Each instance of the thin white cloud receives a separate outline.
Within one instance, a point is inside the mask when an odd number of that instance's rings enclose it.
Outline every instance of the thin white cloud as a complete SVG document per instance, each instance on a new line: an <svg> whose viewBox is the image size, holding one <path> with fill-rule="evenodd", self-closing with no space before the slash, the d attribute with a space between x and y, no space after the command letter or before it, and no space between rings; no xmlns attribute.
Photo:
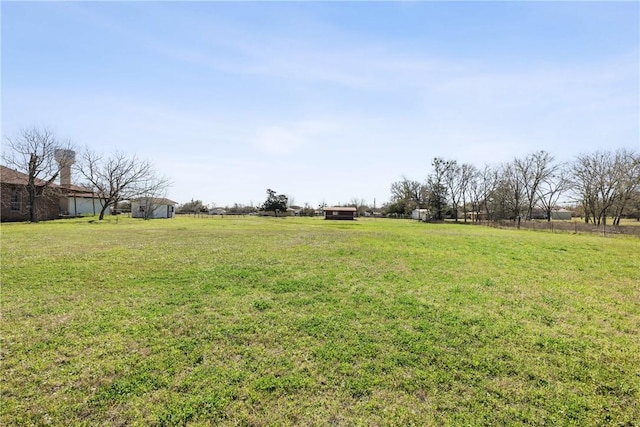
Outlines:
<svg viewBox="0 0 640 427"><path fill-rule="evenodd" d="M325 143L341 126L338 122L326 121L315 119L306 120L275 125L268 125L257 130L253 139L253 144L261 151L268 154L279 155L288 155L293 153L306 147L311 147Z"/></svg>

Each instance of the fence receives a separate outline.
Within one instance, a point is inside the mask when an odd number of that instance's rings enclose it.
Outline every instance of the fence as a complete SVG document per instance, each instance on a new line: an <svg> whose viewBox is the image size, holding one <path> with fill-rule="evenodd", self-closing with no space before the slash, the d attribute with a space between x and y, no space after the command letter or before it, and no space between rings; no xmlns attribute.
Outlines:
<svg viewBox="0 0 640 427"><path fill-rule="evenodd" d="M542 221L530 220L530 221L520 221L520 228L535 231L560 232L567 232L577 234L591 234L612 235L632 235L640 238L640 225L636 226L632 225L628 226L597 225L574 221ZM472 223L478 225L482 225L499 228L517 228L519 224L515 221L503 220L501 221L484 221Z"/></svg>

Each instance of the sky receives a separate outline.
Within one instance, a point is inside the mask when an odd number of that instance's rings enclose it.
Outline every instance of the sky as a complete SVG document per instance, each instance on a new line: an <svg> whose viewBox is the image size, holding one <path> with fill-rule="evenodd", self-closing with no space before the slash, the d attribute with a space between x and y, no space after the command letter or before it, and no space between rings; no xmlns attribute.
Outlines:
<svg viewBox="0 0 640 427"><path fill-rule="evenodd" d="M296 205L343 204L357 198L378 206L390 200L390 184L403 178L425 181L435 156L481 166L495 165L545 149L563 162L583 153L621 148L640 149L640 2L483 2L175 2L171 1L71 2L1 2L1 107L3 144L22 129L37 126L52 129L59 138L104 154L122 152L149 160L173 182L166 196L180 203L198 199L209 205L262 204L268 188L289 196Z"/></svg>

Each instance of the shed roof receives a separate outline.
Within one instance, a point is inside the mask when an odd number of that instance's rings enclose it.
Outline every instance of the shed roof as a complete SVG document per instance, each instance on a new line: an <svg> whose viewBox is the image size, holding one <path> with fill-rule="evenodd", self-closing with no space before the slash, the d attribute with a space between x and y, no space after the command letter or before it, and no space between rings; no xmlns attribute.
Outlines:
<svg viewBox="0 0 640 427"><path fill-rule="evenodd" d="M355 212L357 209L354 207L325 207L324 210L327 211L327 210L336 211Z"/></svg>
<svg viewBox="0 0 640 427"><path fill-rule="evenodd" d="M147 198L143 197L141 198L133 199L132 202L139 202L144 201L149 199L152 203L160 205L174 205L178 203L167 198Z"/></svg>

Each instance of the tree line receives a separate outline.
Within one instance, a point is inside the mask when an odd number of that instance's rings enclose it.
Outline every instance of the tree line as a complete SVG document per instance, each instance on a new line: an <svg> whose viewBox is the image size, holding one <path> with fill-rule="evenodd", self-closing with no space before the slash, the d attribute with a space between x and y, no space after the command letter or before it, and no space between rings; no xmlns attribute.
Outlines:
<svg viewBox="0 0 640 427"><path fill-rule="evenodd" d="M551 221L552 211L562 203L571 203L576 207L586 223L606 224L607 217L612 217L614 225L619 225L620 219L628 213L640 218L640 153L622 148L612 151L598 151L588 154L582 154L567 162L558 162L551 153L540 151L497 165L485 165L481 168L474 165L436 157L431 164L431 171L424 182L412 180L405 177L391 185L391 200L385 207L388 214L409 215L415 209L428 209L431 219L436 220L451 218L458 222L461 210L465 223L469 217L474 221L511 219L516 220L534 218L534 213L543 212L545 218Z"/></svg>
<svg viewBox="0 0 640 427"><path fill-rule="evenodd" d="M547 220L551 220L553 210L561 204L571 203L588 224L606 225L607 217L613 217L613 225L619 225L621 217L633 215L640 220L640 153L623 148L578 155L571 161L561 162L548 152L540 151L500 164L481 167L435 156L431 164L431 171L423 182L404 178L391 184L391 200L379 209L367 205L365 200L354 198L344 206L354 206L360 214L410 215L414 209L427 209L431 220L443 220L447 217L459 222L461 213L463 221L532 219L541 212ZM120 202L137 198L149 201L164 196L171 183L168 178L158 173L152 163L139 157L118 152L106 154L85 147L76 158L73 145L69 141L60 139L49 129L32 128L22 130L17 136L7 138L2 157L5 164L27 175L28 212L30 221L37 221L37 205L60 175L61 165L68 161L83 188L96 194L101 204L99 219L103 219L108 207L115 208ZM273 212L277 215L293 205L293 198L267 188L267 199L258 209ZM190 212L205 211L206 207L198 200L183 205L180 210ZM239 213L256 212L256 207L237 204L228 210ZM317 210L307 204L299 210L301 215L313 215ZM73 153L73 159L65 159L66 153ZM148 206L145 212L153 212L152 206ZM318 209L324 208L324 201Z"/></svg>

